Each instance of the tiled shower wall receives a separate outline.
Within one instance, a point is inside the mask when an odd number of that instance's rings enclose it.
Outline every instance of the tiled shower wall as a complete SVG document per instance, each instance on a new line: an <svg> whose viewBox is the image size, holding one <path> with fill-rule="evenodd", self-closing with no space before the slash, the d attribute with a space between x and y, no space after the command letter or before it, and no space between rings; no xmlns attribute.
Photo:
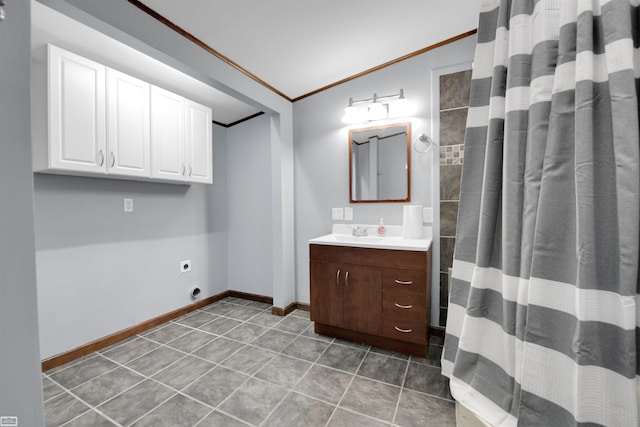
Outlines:
<svg viewBox="0 0 640 427"><path fill-rule="evenodd" d="M467 114L469 103L469 94L472 70L468 70L440 76L440 133L439 137L440 147L440 290L440 308L439 325L446 326L448 303L448 270L452 265L454 249L462 167L464 159L464 140Z"/></svg>

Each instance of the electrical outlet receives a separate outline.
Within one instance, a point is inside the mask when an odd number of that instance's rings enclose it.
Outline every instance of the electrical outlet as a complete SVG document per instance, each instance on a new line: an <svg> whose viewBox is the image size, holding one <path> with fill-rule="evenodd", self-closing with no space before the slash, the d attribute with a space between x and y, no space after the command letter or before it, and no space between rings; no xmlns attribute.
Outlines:
<svg viewBox="0 0 640 427"><path fill-rule="evenodd" d="M343 208L332 208L332 220L343 220Z"/></svg>
<svg viewBox="0 0 640 427"><path fill-rule="evenodd" d="M128 212L133 212L133 199L131 198L124 198L123 208L124 212L130 213Z"/></svg>
<svg viewBox="0 0 640 427"><path fill-rule="evenodd" d="M352 221L353 219L353 208L349 207L345 207L344 210L344 219L348 221Z"/></svg>
<svg viewBox="0 0 640 427"><path fill-rule="evenodd" d="M433 223L433 208L429 207L425 207L424 209L423 207L423 222L426 223Z"/></svg>
<svg viewBox="0 0 640 427"><path fill-rule="evenodd" d="M191 271L191 261L189 260L185 260L180 262L180 273L185 273Z"/></svg>

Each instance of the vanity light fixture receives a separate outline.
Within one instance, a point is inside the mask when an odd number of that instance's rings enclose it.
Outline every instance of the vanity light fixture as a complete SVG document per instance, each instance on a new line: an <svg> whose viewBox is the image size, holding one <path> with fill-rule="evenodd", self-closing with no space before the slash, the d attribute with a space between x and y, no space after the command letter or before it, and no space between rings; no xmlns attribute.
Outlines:
<svg viewBox="0 0 640 427"><path fill-rule="evenodd" d="M390 95L378 96L375 92L372 98L368 98L359 100L354 100L350 97L348 105L344 110L344 114L341 120L344 123L351 124L360 123L368 120L371 121L386 119L390 115L394 117L401 117L406 116L408 110L407 107L409 103L405 97L403 89L400 89L399 93ZM368 102L367 112L365 113L355 106L355 104L363 104Z"/></svg>

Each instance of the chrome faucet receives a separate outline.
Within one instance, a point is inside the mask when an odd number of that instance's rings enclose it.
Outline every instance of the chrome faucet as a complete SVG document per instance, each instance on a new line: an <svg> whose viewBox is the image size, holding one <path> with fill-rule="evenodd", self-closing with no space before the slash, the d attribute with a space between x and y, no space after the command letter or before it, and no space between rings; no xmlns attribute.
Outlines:
<svg viewBox="0 0 640 427"><path fill-rule="evenodd" d="M357 236L361 237L363 236L367 236L367 229L366 227L356 226L352 226L352 236Z"/></svg>

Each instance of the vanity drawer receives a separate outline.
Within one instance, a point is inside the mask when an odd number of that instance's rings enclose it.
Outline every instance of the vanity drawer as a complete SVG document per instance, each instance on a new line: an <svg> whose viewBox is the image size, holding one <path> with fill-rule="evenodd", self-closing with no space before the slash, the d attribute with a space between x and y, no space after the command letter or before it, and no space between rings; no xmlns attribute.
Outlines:
<svg viewBox="0 0 640 427"><path fill-rule="evenodd" d="M425 320L397 319L385 316L383 320L383 329L382 333L386 337L398 340L411 342L419 344L426 344L427 334L427 325Z"/></svg>
<svg viewBox="0 0 640 427"><path fill-rule="evenodd" d="M385 295L385 298L394 298L397 296L410 294L426 296L427 280L426 271L392 269L384 269L383 274L383 291Z"/></svg>
<svg viewBox="0 0 640 427"><path fill-rule="evenodd" d="M399 321L401 319L426 321L427 312L426 299L423 295L411 294L400 295L395 298L387 298L386 293L383 299L383 316L386 318L395 319Z"/></svg>

